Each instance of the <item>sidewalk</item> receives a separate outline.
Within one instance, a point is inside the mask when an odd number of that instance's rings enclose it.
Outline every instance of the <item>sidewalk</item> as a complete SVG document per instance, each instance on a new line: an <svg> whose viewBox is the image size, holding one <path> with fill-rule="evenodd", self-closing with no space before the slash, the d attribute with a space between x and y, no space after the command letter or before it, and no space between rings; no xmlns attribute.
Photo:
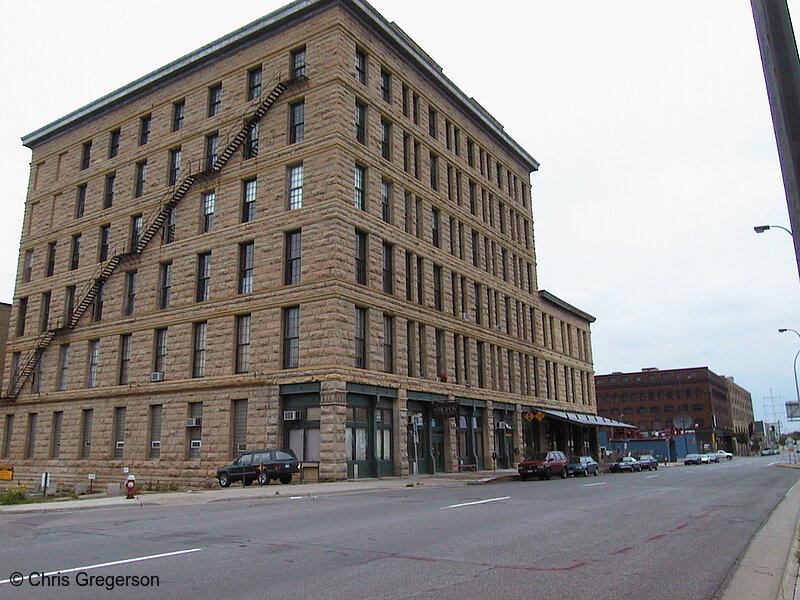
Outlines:
<svg viewBox="0 0 800 600"><path fill-rule="evenodd" d="M0 506L0 514L19 513L42 513L83 509L140 506L170 506L195 505L244 499L275 497L308 497L336 493L358 493L381 489L398 489L421 486L425 487L459 484L481 484L509 480L517 476L516 469L454 473L439 473L432 475L378 478L316 483L295 483L288 485L273 483L265 486L253 485L246 487L234 483L230 488L179 492L137 494L134 499L126 499L125 495L87 498L83 499Z"/></svg>

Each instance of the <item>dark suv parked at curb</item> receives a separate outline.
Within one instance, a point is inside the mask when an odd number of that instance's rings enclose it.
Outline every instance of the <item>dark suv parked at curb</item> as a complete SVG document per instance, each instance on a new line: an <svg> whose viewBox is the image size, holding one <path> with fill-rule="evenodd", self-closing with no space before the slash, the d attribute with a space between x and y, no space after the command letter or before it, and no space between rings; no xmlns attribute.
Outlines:
<svg viewBox="0 0 800 600"><path fill-rule="evenodd" d="M273 450L260 450L242 454L234 463L217 469L217 478L222 487L228 487L233 481L242 481L244 486L250 486L255 479L261 485L266 485L272 480L279 480L283 485L291 482L293 473L300 473L300 462L291 449L275 449Z"/></svg>
<svg viewBox="0 0 800 600"><path fill-rule="evenodd" d="M519 464L518 469L520 477L523 481L533 476L538 476L540 480L550 479L552 474L559 474L562 479L567 478L568 460L565 454L559 451L550 451L531 454L529 458Z"/></svg>
<svg viewBox="0 0 800 600"><path fill-rule="evenodd" d="M651 470L658 470L658 461L651 455L643 455L638 457L639 462L642 470L644 469Z"/></svg>

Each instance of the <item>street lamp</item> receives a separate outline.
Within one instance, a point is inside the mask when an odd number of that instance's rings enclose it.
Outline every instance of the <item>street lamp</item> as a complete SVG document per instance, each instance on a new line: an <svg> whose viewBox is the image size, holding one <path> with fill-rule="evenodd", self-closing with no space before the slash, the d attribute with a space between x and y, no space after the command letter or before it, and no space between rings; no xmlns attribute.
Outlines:
<svg viewBox="0 0 800 600"><path fill-rule="evenodd" d="M800 386L798 385L797 368L797 360L800 355L800 349L795 356L793 365L794 371L794 376L796 388L796 398L799 403L800 401ZM780 333L784 333L788 331L794 332L800 339L800 334L797 330L786 328L779 328L778 331Z"/></svg>
<svg viewBox="0 0 800 600"><path fill-rule="evenodd" d="M793 236L792 231L787 228L783 226L777 225L762 225L753 227L756 233L762 233L772 228L778 228L783 230Z"/></svg>

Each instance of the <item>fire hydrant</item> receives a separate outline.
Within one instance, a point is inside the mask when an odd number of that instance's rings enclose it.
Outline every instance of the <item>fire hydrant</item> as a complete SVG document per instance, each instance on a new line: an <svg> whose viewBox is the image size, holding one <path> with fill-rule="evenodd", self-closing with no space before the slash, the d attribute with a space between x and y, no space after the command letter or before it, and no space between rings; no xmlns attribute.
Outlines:
<svg viewBox="0 0 800 600"><path fill-rule="evenodd" d="M126 495L126 499L134 499L136 492L135 475L128 475L127 479L125 483Z"/></svg>

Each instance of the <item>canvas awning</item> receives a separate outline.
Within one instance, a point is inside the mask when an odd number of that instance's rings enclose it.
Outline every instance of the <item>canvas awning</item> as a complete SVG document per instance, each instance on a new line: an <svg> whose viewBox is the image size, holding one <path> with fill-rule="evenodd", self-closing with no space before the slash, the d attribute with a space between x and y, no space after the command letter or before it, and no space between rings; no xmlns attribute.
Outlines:
<svg viewBox="0 0 800 600"><path fill-rule="evenodd" d="M605 427L616 428L639 429L635 426L597 415L548 409L539 409L548 416L571 423L586 426Z"/></svg>

